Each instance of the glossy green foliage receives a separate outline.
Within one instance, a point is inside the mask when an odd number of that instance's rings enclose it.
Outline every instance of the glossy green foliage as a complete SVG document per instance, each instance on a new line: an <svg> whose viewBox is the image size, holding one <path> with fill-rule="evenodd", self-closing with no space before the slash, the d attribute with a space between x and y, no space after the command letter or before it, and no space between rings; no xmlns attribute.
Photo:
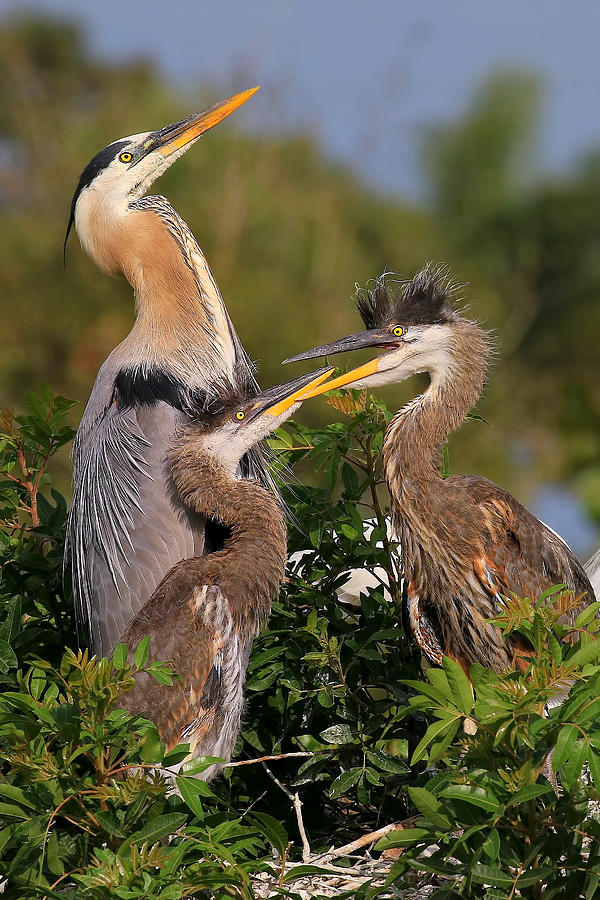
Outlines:
<svg viewBox="0 0 600 900"><path fill-rule="evenodd" d="M381 472L381 433L390 415L382 404L361 392L331 397L344 421L315 430L292 424L272 438L283 464L325 469L327 488L294 484L284 492L296 525L290 528L289 578L266 629L255 642L247 679L247 709L234 763L210 786L195 778L212 760L185 762L186 744L166 753L154 724L119 707L138 670L166 683L174 676L164 664L149 664L146 638L131 656L118 644L111 659L96 660L77 650L71 607L60 586L60 561L64 528L64 501L54 496L55 518L45 511L50 484L44 480L51 451L70 436L63 421L69 405L46 390L40 398L29 397L30 414L15 421L5 415L1 465L7 478L4 484L0 724L0 862L6 898L223 898L253 900L268 883L271 897L305 897L294 884L303 874L353 866L356 856L325 862L319 856L393 823L399 826L377 842L372 856L388 851L402 854L386 864L388 886L370 881L339 896L367 900L416 884L432 886L435 898L600 897L600 826L597 820L600 775L600 647L595 605L582 613L571 630L560 624L551 604L567 602L559 590L537 600L510 598L496 624L508 635L518 630L533 646L527 672L499 676L477 666L471 670L472 686L462 669L450 660L426 673L403 629L396 550L385 526L388 503ZM365 568L373 576L371 585L352 600L346 580ZM302 847L294 796L299 798L309 847ZM42 471L35 499L40 523L34 526L32 486ZM567 700L544 713L544 706L570 689ZM557 795L544 773L553 770L560 789Z"/></svg>

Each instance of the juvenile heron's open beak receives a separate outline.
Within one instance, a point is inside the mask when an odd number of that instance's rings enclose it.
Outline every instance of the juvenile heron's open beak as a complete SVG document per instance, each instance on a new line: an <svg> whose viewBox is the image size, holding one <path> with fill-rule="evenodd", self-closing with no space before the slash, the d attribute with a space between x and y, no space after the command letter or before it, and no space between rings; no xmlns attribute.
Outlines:
<svg viewBox="0 0 600 900"><path fill-rule="evenodd" d="M277 417L282 414L294 404L303 401L305 394L315 389L323 383L334 372L334 367L326 367L300 376L283 384L278 385L263 392L258 396L248 418L250 419L256 416L265 414Z"/></svg>
<svg viewBox="0 0 600 900"><path fill-rule="evenodd" d="M386 330L373 329L348 336L331 343L314 348L284 360L283 364L324 356L328 356L352 350L363 349L371 347L383 348L390 350L398 346L399 339ZM310 399L331 390L347 386L377 372L381 356L378 356L368 362L340 376L312 388L308 388L302 396L302 400Z"/></svg>
<svg viewBox="0 0 600 900"><path fill-rule="evenodd" d="M357 382L368 376L375 374L378 370L378 368L381 357L376 358L360 366L321 385L310 390L302 396L302 400L311 399L331 390L349 386L351 387L354 382Z"/></svg>
<svg viewBox="0 0 600 900"><path fill-rule="evenodd" d="M154 151L158 151L163 157L167 157L188 145L228 116L258 91L259 87L253 87L212 106L202 112L192 115L152 133L146 140L144 144L144 156Z"/></svg>

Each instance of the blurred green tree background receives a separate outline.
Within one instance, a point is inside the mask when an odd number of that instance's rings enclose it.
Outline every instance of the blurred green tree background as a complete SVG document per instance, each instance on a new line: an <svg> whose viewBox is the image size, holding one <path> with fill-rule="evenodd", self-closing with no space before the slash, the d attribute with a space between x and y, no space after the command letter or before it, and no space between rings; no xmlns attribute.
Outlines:
<svg viewBox="0 0 600 900"><path fill-rule="evenodd" d="M469 422L451 441L453 471L479 471L500 482L526 502L537 484L550 481L569 482L594 517L600 522L600 393L597 374L600 337L600 152L590 154L569 176L546 181L535 172L535 138L542 91L533 76L513 72L494 75L479 90L461 120L426 134L421 153L430 193L421 207L364 188L354 174L327 160L310 137L251 137L236 130L235 119L214 131L165 175L155 189L168 197L190 225L207 256L242 339L260 366L260 380L265 385L281 379L280 359L289 354L355 329L359 323L351 300L355 281L363 283L386 268L410 276L428 258L448 263L466 287L473 316L497 333L499 354L479 411L490 424ZM128 331L134 314L130 285L101 275L72 238L63 269L62 244L71 197L81 169L98 150L117 137L164 125L219 98L203 87L184 97L168 87L151 63L111 64L93 60L77 27L32 18L6 21L0 26L0 314L1 325L0 406L21 405L24 390L46 381L66 396L86 400L100 363ZM305 421L327 421L333 411L320 402L301 411ZM398 403L415 388L394 388L389 402ZM64 461L64 488L69 464Z"/></svg>

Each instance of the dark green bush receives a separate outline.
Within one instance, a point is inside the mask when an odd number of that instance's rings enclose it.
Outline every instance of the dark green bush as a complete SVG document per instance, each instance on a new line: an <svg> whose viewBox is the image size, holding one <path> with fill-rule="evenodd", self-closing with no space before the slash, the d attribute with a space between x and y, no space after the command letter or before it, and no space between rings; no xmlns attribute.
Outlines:
<svg viewBox="0 0 600 900"><path fill-rule="evenodd" d="M404 633L399 599L397 562L386 532L387 495L381 478L381 436L389 415L382 405L361 393L332 400L347 416L347 423L314 430L292 425L273 441L287 463L324 468L327 488L293 485L285 494L297 525L290 529L290 576L266 631L256 640L247 682L248 705L235 763L210 787L193 776L211 761L187 763L176 779L166 768L185 758L185 745L166 754L153 724L118 708L136 670L146 667L147 643L140 644L132 668L120 646L111 659L98 661L77 650L71 601L63 592L61 574L66 504L50 486L47 468L52 454L73 435L64 422L71 403L44 390L40 397L28 396L28 414L2 420L1 460L0 701L0 864L6 897L253 898L268 884L271 896L320 897L319 872L354 870L363 886L338 895L360 899L398 895L411 884L433 885L436 897L600 897L600 826L596 820L600 770L600 654L594 606L582 614L569 635L543 601L510 599L498 625L526 633L535 650L529 673L498 676L477 666L471 672L476 698L462 669L449 660L422 675L421 662ZM353 603L340 602L338 594L353 567L379 573L374 586ZM546 701L572 685L567 701L544 712ZM558 794L545 776L551 750ZM151 667L158 681L171 677L162 665ZM356 846L337 855L325 853L356 841ZM378 839L371 859L361 848ZM312 887L298 887L312 873Z"/></svg>

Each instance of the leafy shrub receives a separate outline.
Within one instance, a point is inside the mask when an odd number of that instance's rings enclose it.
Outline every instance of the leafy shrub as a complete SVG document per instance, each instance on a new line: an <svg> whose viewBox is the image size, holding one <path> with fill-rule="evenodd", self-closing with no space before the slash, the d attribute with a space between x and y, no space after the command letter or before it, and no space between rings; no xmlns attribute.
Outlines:
<svg viewBox="0 0 600 900"><path fill-rule="evenodd" d="M286 462L325 470L326 488L295 485L285 493L298 527L290 529L290 576L267 629L255 642L247 683L247 710L234 764L211 786L194 778L211 760L187 762L176 776L169 768L185 759L186 745L166 753L153 723L119 709L119 701L147 661L147 641L141 643L131 667L121 645L109 660L94 660L76 647L72 605L60 582L66 503L51 487L47 471L50 456L73 435L64 422L71 403L44 389L40 397L27 395L28 414L2 418L0 483L2 575L0 581L0 748L0 862L6 898L41 897L208 898L272 896L318 897L324 871L360 871L359 886L339 895L362 899L398 895L410 885L430 886L434 897L600 897L600 826L596 820L600 772L600 652L596 605L583 612L569 633L544 602L511 598L497 624L507 633L517 628L535 648L528 672L498 676L476 665L470 673L475 695L463 670L450 660L425 674L402 625L397 558L386 531L387 494L383 486L380 455L382 432L390 416L383 405L362 393L332 399L348 419L316 430L292 425L273 440ZM342 602L337 597L353 567L373 572L373 584L354 603ZM543 711L549 699L570 688L566 702ZM151 672L159 681L171 678L166 667L155 663ZM558 794L545 776L552 766L558 780ZM378 838L372 860L361 851Z"/></svg>

